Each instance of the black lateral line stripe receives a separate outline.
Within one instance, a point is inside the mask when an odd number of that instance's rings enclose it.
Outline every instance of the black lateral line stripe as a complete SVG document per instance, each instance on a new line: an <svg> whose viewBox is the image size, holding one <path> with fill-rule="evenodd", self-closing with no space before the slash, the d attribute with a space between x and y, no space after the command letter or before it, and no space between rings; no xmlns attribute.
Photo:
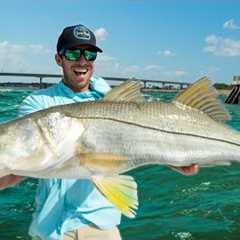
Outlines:
<svg viewBox="0 0 240 240"><path fill-rule="evenodd" d="M223 142L237 146L240 146L240 144L229 141L222 139L212 138L199 135L197 135L189 133L185 133L173 132L161 129L154 127L149 126L145 126L141 124L132 122L128 122L123 120L118 119L109 117L79 117L79 119L94 119L111 120L117 122L119 122L127 124L136 126L146 128L144 129L149 129L157 131L161 131L161 132L173 134L178 135L190 136L195 137L201 138L209 140L215 140L213 141ZM70 115L69 116L70 118Z"/></svg>

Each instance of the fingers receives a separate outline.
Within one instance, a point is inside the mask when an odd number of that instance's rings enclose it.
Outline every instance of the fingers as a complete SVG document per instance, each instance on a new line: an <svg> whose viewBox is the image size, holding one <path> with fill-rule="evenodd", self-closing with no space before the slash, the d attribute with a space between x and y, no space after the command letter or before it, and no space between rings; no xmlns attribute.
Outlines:
<svg viewBox="0 0 240 240"><path fill-rule="evenodd" d="M168 166L175 171L176 171L182 174L182 175L189 176L196 175L199 171L199 165L197 164L193 164L189 166L178 167L174 166Z"/></svg>
<svg viewBox="0 0 240 240"><path fill-rule="evenodd" d="M9 175L5 176L1 178L0 179L0 189L2 189L12 186L16 184L24 179L24 177L20 176L12 175Z"/></svg>

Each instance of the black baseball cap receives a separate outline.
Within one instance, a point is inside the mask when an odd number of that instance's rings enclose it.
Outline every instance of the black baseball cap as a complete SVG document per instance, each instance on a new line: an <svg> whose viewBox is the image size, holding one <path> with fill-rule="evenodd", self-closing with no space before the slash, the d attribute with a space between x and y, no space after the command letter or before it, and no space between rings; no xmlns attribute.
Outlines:
<svg viewBox="0 0 240 240"><path fill-rule="evenodd" d="M67 49L76 47L83 44L87 44L91 46L92 48L98 52L102 52L102 50L98 47L96 45L96 38L93 32L85 26L78 24L80 25L70 26L65 28L59 37L57 45L57 50L58 54L62 49Z"/></svg>

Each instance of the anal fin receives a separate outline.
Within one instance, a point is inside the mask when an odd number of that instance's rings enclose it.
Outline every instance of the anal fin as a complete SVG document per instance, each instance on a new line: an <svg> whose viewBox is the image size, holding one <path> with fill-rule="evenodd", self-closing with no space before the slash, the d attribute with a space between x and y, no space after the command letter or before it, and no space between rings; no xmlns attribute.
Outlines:
<svg viewBox="0 0 240 240"><path fill-rule="evenodd" d="M94 183L101 193L115 206L126 216L130 218L135 218L136 214L135 210L137 210L138 206L137 185L134 179L130 176L118 175L114 175L116 176L106 176L108 177L100 176L93 176L92 179Z"/></svg>
<svg viewBox="0 0 240 240"><path fill-rule="evenodd" d="M94 153L89 152L85 153L81 153L77 155L77 156L81 163L81 165L90 169L94 171L113 174L114 173L118 173L127 168L129 162L127 158L127 157L120 155L108 153Z"/></svg>

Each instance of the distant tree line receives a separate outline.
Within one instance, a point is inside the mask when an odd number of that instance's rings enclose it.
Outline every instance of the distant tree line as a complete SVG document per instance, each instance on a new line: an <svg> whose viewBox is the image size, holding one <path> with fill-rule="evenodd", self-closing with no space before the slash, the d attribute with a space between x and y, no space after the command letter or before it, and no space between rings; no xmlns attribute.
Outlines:
<svg viewBox="0 0 240 240"><path fill-rule="evenodd" d="M215 83L213 86L217 89L230 90L232 87L233 86L223 83Z"/></svg>

